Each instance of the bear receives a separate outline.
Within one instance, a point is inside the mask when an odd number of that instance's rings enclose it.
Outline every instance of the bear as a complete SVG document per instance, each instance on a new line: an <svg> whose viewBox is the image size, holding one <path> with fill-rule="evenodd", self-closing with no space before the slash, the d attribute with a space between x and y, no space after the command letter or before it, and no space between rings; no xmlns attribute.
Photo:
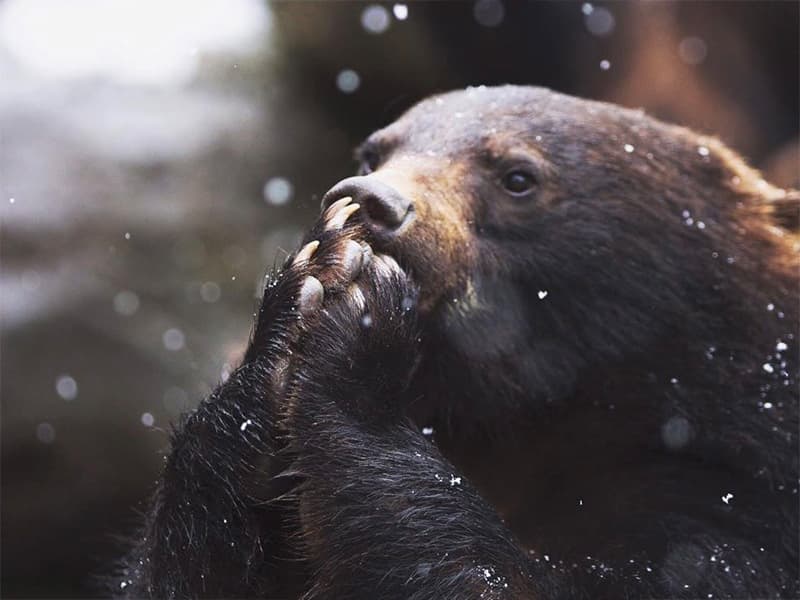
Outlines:
<svg viewBox="0 0 800 600"><path fill-rule="evenodd" d="M141 534L120 569L115 591L125 597L397 598L791 598L800 594L798 567L798 193L772 187L720 141L621 107L527 86L478 87L426 98L361 144L359 173L334 185L323 197L320 219L267 285L242 365L177 426Z"/></svg>

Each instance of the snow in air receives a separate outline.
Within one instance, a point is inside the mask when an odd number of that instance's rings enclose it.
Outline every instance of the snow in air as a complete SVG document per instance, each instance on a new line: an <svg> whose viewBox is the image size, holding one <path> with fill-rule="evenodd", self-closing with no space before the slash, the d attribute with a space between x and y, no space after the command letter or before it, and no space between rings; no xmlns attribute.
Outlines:
<svg viewBox="0 0 800 600"><path fill-rule="evenodd" d="M266 202L274 206L281 206L287 204L291 199L293 195L293 186L288 180L282 177L273 177L266 182L263 188L263 196Z"/></svg>
<svg viewBox="0 0 800 600"><path fill-rule="evenodd" d="M605 59L600 61L600 69L604 71L606 71L610 69L611 65L610 61Z"/></svg>
<svg viewBox="0 0 800 600"><path fill-rule="evenodd" d="M78 387L75 379L68 375L60 375L56 381L56 390L59 396L65 400L70 401L76 399L78 392Z"/></svg>
<svg viewBox="0 0 800 600"><path fill-rule="evenodd" d="M185 337L182 331L176 328L170 328L163 333L162 338L163 344L166 349L170 351L177 351L183 348L185 343Z"/></svg>
<svg viewBox="0 0 800 600"><path fill-rule="evenodd" d="M707 47L705 42L701 38L695 37L686 37L679 42L678 53L682 61L693 66L700 64L704 61L707 55Z"/></svg>
<svg viewBox="0 0 800 600"><path fill-rule="evenodd" d="M584 3L582 11L584 15L584 22L587 29L590 33L596 36L603 37L611 34L615 27L615 19L612 13L607 9L603 7L594 7ZM587 5L589 8L588 13L586 9Z"/></svg>
<svg viewBox="0 0 800 600"><path fill-rule="evenodd" d="M726 505L730 503L730 502L734 497L735 496L731 493L727 493L721 497L722 500Z"/></svg>
<svg viewBox="0 0 800 600"><path fill-rule="evenodd" d="M407 19L408 15L408 8L406 4L395 4L393 7L393 13L396 18L401 21Z"/></svg>
<svg viewBox="0 0 800 600"><path fill-rule="evenodd" d="M498 26L503 22L505 15L505 9L503 3L499 0L477 0L473 7L473 14L475 19L478 24L487 27L494 27Z"/></svg>
<svg viewBox="0 0 800 600"><path fill-rule="evenodd" d="M426 436L432 436L434 432L434 428L429 426L422 428L422 434Z"/></svg>
<svg viewBox="0 0 800 600"><path fill-rule="evenodd" d="M134 314L138 311L140 304L139 298L133 291L123 290L116 294L113 299L113 307L115 312L123 316L130 316Z"/></svg>
<svg viewBox="0 0 800 600"><path fill-rule="evenodd" d="M629 144L625 144L624 147L625 152L630 153L632 153L634 150L635 149L633 145Z"/></svg>
<svg viewBox="0 0 800 600"><path fill-rule="evenodd" d="M244 432L247 428L248 426L252 425L252 420L250 419L246 419L240 426L240 431Z"/></svg>
<svg viewBox="0 0 800 600"><path fill-rule="evenodd" d="M361 81L359 74L355 71L351 69L346 69L339 72L336 78L336 86L342 93L349 94L353 93L359 89Z"/></svg>
<svg viewBox="0 0 800 600"><path fill-rule="evenodd" d="M46 422L42 422L37 425L36 430L36 436L38 440L42 443L46 444L50 444L54 442L55 438L55 429L51 424Z"/></svg>
<svg viewBox="0 0 800 600"><path fill-rule="evenodd" d="M390 18L387 9L380 5L375 4L367 6L362 12L361 17L361 24L368 33L375 34L380 34L385 32L390 26Z"/></svg>
<svg viewBox="0 0 800 600"><path fill-rule="evenodd" d="M541 300L542 300L547 297L547 296L549 292L546 290L539 290L537 293L538 298Z"/></svg>
<svg viewBox="0 0 800 600"><path fill-rule="evenodd" d="M146 412L141 415L141 423L146 427L152 427L154 424L154 417L150 412Z"/></svg>
<svg viewBox="0 0 800 600"><path fill-rule="evenodd" d="M202 300L207 303L215 303L221 298L221 288L216 282L208 281L202 284L200 288L200 295Z"/></svg>

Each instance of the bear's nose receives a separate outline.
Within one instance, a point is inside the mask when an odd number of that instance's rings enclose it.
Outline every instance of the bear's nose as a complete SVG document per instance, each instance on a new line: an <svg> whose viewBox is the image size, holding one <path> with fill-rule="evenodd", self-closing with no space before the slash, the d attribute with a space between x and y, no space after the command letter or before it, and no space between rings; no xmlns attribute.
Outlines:
<svg viewBox="0 0 800 600"><path fill-rule="evenodd" d="M323 211L335 201L344 197L349 196L362 207L364 220L368 227L377 233L393 233L409 220L414 210L412 202L388 185L368 176L356 176L342 180L331 188L322 199L322 207Z"/></svg>

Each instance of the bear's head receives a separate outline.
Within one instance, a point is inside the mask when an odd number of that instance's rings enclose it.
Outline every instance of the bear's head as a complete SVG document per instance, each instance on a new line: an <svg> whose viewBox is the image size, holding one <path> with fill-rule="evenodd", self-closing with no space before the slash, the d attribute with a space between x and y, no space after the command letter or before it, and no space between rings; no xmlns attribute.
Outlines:
<svg viewBox="0 0 800 600"><path fill-rule="evenodd" d="M341 181L324 197L323 205L349 194L359 203L376 247L395 256L418 282L427 348L425 376L438 378L440 391L457 386L456 398L444 398L448 406L469 404L469 412L476 413L470 395L491 393L498 414L536 397L540 402L556 402L573 392L587 372L638 367L641 372L665 371L696 349L699 354L720 343L750 343L752 330L762 326L751 315L771 304L788 315L787 292L796 288L796 250L790 229L797 226L798 196L770 186L718 140L659 122L638 111L562 95L542 88L506 86L494 88L481 87L435 96L416 105L395 122L371 135L360 148L361 175Z"/></svg>

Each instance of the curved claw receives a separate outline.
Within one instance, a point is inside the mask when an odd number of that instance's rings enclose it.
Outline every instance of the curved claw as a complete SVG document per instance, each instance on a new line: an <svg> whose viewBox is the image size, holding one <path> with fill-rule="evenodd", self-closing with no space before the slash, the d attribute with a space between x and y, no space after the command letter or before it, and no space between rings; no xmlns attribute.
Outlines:
<svg viewBox="0 0 800 600"><path fill-rule="evenodd" d="M292 265L295 266L303 263L308 261L314 255L320 244L320 241L316 240L308 243L298 252L293 261Z"/></svg>
<svg viewBox="0 0 800 600"><path fill-rule="evenodd" d="M360 208L360 204L350 204L342 208L330 218L326 226L326 230L333 230L342 228L348 218Z"/></svg>
<svg viewBox="0 0 800 600"><path fill-rule="evenodd" d="M323 217L326 221L332 218L340 209L349 204L352 200L352 198L348 196L345 196L330 205L324 212Z"/></svg>

